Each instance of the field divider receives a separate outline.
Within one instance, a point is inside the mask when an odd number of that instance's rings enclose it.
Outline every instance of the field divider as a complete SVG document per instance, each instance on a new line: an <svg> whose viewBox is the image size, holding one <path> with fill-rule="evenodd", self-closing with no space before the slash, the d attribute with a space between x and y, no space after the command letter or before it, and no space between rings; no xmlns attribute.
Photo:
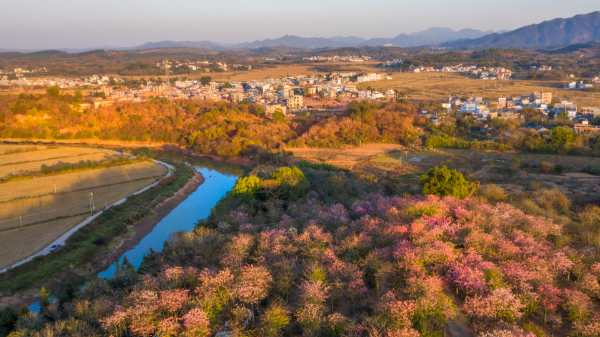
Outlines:
<svg viewBox="0 0 600 337"><path fill-rule="evenodd" d="M17 229L31 227L37 225L42 224L53 221L64 219L66 219L78 216L89 214L88 210L85 212L79 213L71 215L66 216L62 216L46 220L24 225L22 226L13 227L2 229L0 229L0 233L3 232ZM89 204L86 203L85 205L78 205L78 207L85 207ZM12 219L9 221L17 220L20 218L14 218L16 219ZM50 213L48 212L43 212L45 213L41 213L39 214ZM3 221L6 222L8 221Z"/></svg>
<svg viewBox="0 0 600 337"><path fill-rule="evenodd" d="M51 243L44 249L33 255L17 263L0 270L0 273L4 273L10 269L20 266L32 260L37 256L46 255L52 252L52 247L56 245L64 245L67 239L80 229L88 224L98 217L103 214L104 210L101 210L89 217L81 223L68 231ZM123 198L111 204L110 207L122 204L130 197L142 193L159 184L160 180L159 180L146 187ZM162 165L167 168L167 174L162 178L167 178L173 174L175 167L169 164L156 160L151 160L154 162ZM108 152L115 152L117 151L104 150Z"/></svg>
<svg viewBox="0 0 600 337"><path fill-rule="evenodd" d="M49 160L61 159L78 157L85 156L98 153L102 153L100 152L94 152L90 153L86 153L69 156L63 156L47 158L39 160L31 160L19 162L12 163L0 164L0 166L4 166L17 165L35 162L39 162Z"/></svg>
<svg viewBox="0 0 600 337"><path fill-rule="evenodd" d="M27 197L19 198L0 202L2 204L21 201L26 200L46 197L54 195L64 195L88 190L92 190L98 188L113 186L139 181L148 179L156 178L160 176L149 176L151 177L141 178L113 184L101 185L83 189L59 193L50 193L39 195L35 195ZM45 184L48 185L50 184Z"/></svg>

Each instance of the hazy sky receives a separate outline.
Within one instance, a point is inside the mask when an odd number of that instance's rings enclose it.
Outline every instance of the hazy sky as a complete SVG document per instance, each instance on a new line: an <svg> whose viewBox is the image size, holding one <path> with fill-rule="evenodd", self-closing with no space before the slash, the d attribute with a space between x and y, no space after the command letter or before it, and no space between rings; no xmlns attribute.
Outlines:
<svg viewBox="0 0 600 337"><path fill-rule="evenodd" d="M449 27L456 30L466 28L485 30L507 30L560 17L564 18L600 10L600 0L452 0L243 0L103 0L99 1L83 0L0 0L1 15L0 20L0 49L7 48L41 49L46 48L80 48L106 45L115 46L132 46L164 40L183 41L195 41L206 40L229 43L236 43L280 37L287 34L308 37L356 36L364 38L381 37L393 37L399 34L416 32L432 27Z"/></svg>

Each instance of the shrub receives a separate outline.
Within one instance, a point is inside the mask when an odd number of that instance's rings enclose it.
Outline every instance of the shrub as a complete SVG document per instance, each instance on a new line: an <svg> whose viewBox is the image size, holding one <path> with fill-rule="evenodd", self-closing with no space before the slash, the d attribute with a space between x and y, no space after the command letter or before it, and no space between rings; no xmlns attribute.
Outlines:
<svg viewBox="0 0 600 337"><path fill-rule="evenodd" d="M582 169L582 172L594 175L596 175L600 176L600 166L587 166Z"/></svg>
<svg viewBox="0 0 600 337"><path fill-rule="evenodd" d="M477 194L482 197L488 202L492 204L495 204L499 202L503 202L507 200L509 196L505 192L503 188L493 184L480 188L477 192Z"/></svg>
<svg viewBox="0 0 600 337"><path fill-rule="evenodd" d="M463 175L454 170L450 170L445 166L440 168L436 167L427 171L426 174L420 177L419 181L422 187L422 194L427 195L435 195L440 197L445 196L453 196L459 199L465 198L469 192L470 184L464 177Z"/></svg>
<svg viewBox="0 0 600 337"><path fill-rule="evenodd" d="M555 164L548 162L541 161L539 167L539 171L547 173L555 169Z"/></svg>

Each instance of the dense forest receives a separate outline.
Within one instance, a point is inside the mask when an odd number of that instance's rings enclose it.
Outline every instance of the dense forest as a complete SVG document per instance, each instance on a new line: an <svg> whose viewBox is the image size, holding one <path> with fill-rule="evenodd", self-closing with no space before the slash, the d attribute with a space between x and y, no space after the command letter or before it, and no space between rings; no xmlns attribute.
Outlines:
<svg viewBox="0 0 600 337"><path fill-rule="evenodd" d="M44 297L40 316L6 309L3 314L12 336L208 336L220 331L233 331L235 336L315 336L390 337L443 336L447 322L467 321L479 337L529 337L551 335L597 336L600 332L600 265L598 261L600 208L591 207L573 212L569 200L557 190L525 192L509 197L499 188L492 185L465 200L449 196L400 196L403 185L392 180L307 168L281 167L263 175L242 177L206 220L200 221L194 231L175 233L161 251L148 254L138 272L125 260L111 279L94 279L78 290L66 285L59 300L52 303Z"/></svg>

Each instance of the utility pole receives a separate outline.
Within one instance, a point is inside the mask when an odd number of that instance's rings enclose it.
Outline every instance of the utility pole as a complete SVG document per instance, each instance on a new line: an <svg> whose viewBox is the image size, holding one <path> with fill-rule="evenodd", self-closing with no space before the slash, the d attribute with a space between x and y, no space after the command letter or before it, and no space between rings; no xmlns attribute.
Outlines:
<svg viewBox="0 0 600 337"><path fill-rule="evenodd" d="M34 176L36 188L38 186L37 183L37 179L35 174Z"/></svg>
<svg viewBox="0 0 600 337"><path fill-rule="evenodd" d="M89 198L90 204L90 214L92 214L94 209L95 209L95 207L93 199L93 192L91 192L90 195L90 200Z"/></svg>
<svg viewBox="0 0 600 337"><path fill-rule="evenodd" d="M57 190L56 185L53 177L53 182L55 193L56 194L57 194Z"/></svg>
<svg viewBox="0 0 600 337"><path fill-rule="evenodd" d="M20 220L20 227L23 228L22 219L21 215L19 218Z"/></svg>

